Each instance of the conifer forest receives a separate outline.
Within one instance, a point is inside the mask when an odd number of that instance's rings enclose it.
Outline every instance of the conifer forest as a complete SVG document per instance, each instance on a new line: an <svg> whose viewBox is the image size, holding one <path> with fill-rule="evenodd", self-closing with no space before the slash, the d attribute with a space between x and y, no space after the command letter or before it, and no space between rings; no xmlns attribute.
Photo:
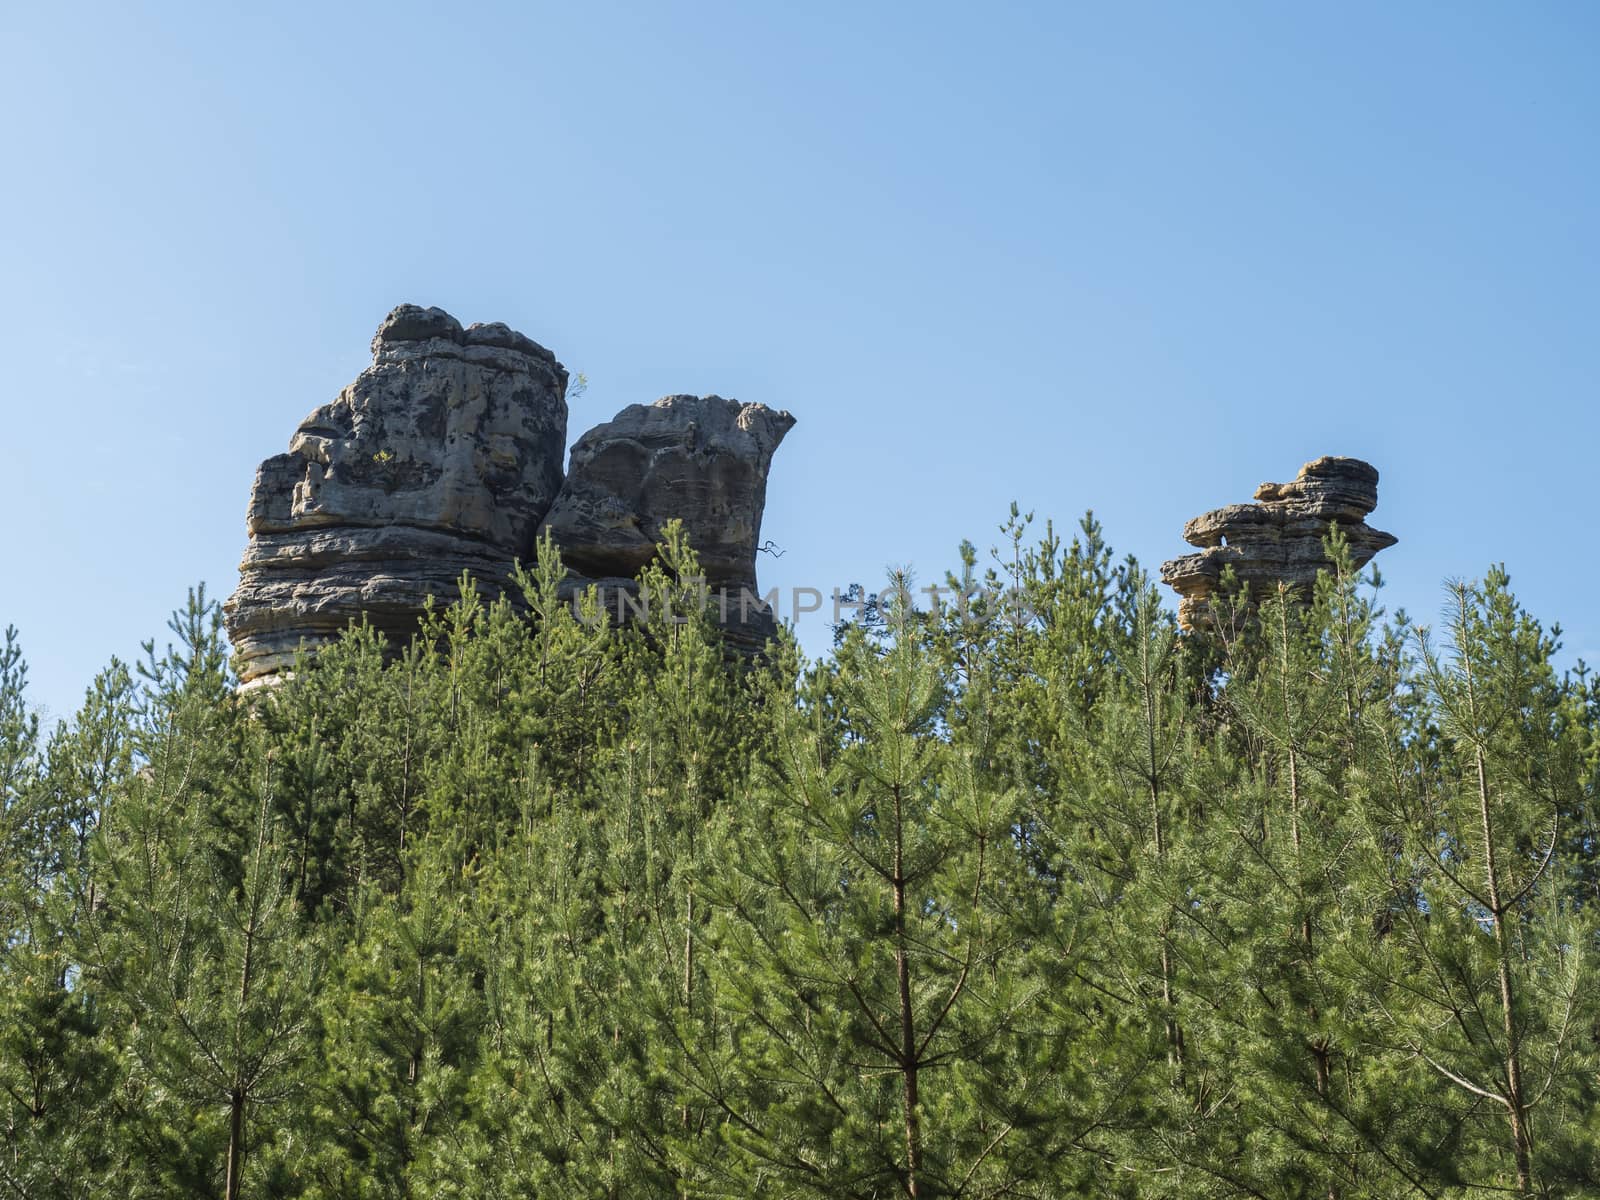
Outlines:
<svg viewBox="0 0 1600 1200"><path fill-rule="evenodd" d="M1014 511L993 549L965 546L936 603L869 605L835 629L832 653L810 662L786 633L762 656L729 654L701 602L694 549L672 529L640 583L649 611L635 622L561 600L559 557L549 545L506 598L438 605L408 647L357 625L275 687L237 694L216 604L198 589L140 661L107 665L71 719L48 726L30 706L23 638L7 633L0 677L0 1198L593 1198L1352 1200L1600 1196L1600 683L1559 649L1559 630L1521 608L1503 569L1448 586L1427 622L1384 611L1374 576L1355 573L1335 537L1315 593L1219 600L1215 628L1187 635L1139 565L1116 558L1092 517L1067 536Z"/></svg>

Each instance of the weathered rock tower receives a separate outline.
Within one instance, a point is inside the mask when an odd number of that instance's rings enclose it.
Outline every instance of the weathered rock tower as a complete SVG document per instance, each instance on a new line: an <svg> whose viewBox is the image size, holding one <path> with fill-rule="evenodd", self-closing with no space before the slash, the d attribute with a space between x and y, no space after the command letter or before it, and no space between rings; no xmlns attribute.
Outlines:
<svg viewBox="0 0 1600 1200"><path fill-rule="evenodd" d="M1319 571L1329 566L1323 543L1332 527L1337 526L1347 541L1357 570L1399 539L1364 523L1377 504L1378 470L1356 458L1325 456L1305 464L1292 483L1263 483L1255 491L1255 503L1232 504L1191 519L1182 530L1186 541L1202 550L1163 563L1160 577L1180 594L1179 622L1186 631L1209 628L1214 621L1209 597L1218 589L1223 571L1230 566L1245 590L1246 599L1259 601L1283 583L1303 597L1309 597Z"/></svg>
<svg viewBox="0 0 1600 1200"><path fill-rule="evenodd" d="M787 413L715 397L670 396L651 406L635 405L584 436L573 450L571 477L561 472L567 429L567 372L550 351L502 324L463 325L439 308L401 305L386 317L372 341L373 363L333 400L302 421L286 452L262 462L247 510L248 541L238 588L223 606L242 686L268 681L290 664L301 645L315 647L363 616L392 639L404 640L415 629L429 595L451 601L463 570L492 594L506 583L515 560L531 563L540 527L547 528L573 570L571 590L595 579L623 592L651 556L662 525L678 517L702 558L708 588L754 588L756 555L771 456L795 420ZM726 633L743 648L758 649L776 629L772 612L759 604L729 612Z"/></svg>

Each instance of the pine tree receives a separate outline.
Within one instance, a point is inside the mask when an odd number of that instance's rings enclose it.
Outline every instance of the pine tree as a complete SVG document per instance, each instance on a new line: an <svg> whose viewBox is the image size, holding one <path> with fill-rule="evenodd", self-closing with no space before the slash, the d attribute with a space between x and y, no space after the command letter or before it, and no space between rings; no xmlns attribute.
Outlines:
<svg viewBox="0 0 1600 1200"><path fill-rule="evenodd" d="M1494 570L1481 585L1453 585L1446 651L1424 633L1417 640L1429 725L1409 751L1413 761L1373 813L1379 847L1388 854L1393 932L1366 962L1377 982L1370 997L1392 1047L1450 1091L1462 1130L1456 1162L1444 1165L1446 1178L1512 1187L1522 1196L1562 1188L1593 1172L1593 1155L1572 1149L1571 1123L1595 1097L1593 1029L1595 1020L1594 913L1570 903L1560 851L1562 814L1592 808L1577 743L1564 719L1564 696L1548 661L1556 642L1513 600L1505 573ZM1501 1136L1493 1137L1485 1121L1498 1121Z"/></svg>
<svg viewBox="0 0 1600 1200"><path fill-rule="evenodd" d="M741 666L724 655L711 628L694 556L676 527L667 528L654 565L642 575L638 622L619 630L600 617L593 596L580 601L578 614L559 600L560 565L547 546L522 584L532 619L503 699L504 723L491 737L504 753L503 794L517 802L516 820L499 831L480 894L478 918L487 950L485 1071L476 1095L484 1126L458 1154L486 1190L499 1194L647 1196L691 1193L718 1146L692 1059L715 1056L718 1033L701 942L707 912L699 898L708 839L740 777L749 727L728 717L741 709Z"/></svg>
<svg viewBox="0 0 1600 1200"><path fill-rule="evenodd" d="M1382 1055L1372 1048L1348 967L1350 953L1363 953L1374 937L1372 915L1358 894L1356 864L1363 765L1392 731L1371 716L1385 711L1397 676L1391 650L1376 641L1373 606L1361 596L1343 544L1336 532L1329 547L1331 569L1320 575L1311 604L1286 589L1263 599L1247 619L1220 623L1235 632L1226 649L1220 750L1235 763L1223 787L1216 787L1202 829L1194 917L1207 932L1212 948L1192 960L1190 987L1199 1000L1206 1054L1235 1066L1237 1083L1210 1123L1209 1168L1216 1176L1264 1195L1338 1197L1402 1195L1419 1187L1423 1174L1407 1144L1426 1127L1426 1106L1394 1090Z"/></svg>
<svg viewBox="0 0 1600 1200"><path fill-rule="evenodd" d="M795 1196L966 1196L1046 1194L1048 1171L1092 1122L1059 1088L1068 1071L1066 1039L1044 1018L1043 985L1029 967L1034 914L1018 910L1027 870L1015 839L1017 793L1006 784L985 712L996 689L980 663L968 661L964 696L954 704L937 660L903 610L890 610L892 642L879 647L857 631L845 639L826 685L829 703L798 708L780 691L769 695L779 733L767 781L729 836L716 901L720 994L735 1028L737 1086L724 1094L726 1134L741 1151L734 1188Z"/></svg>
<svg viewBox="0 0 1600 1200"><path fill-rule="evenodd" d="M137 741L144 764L120 798L102 839L108 915L89 944L89 978L124 1024L131 1074L127 1085L141 1095L139 1121L129 1135L151 1171L147 1186L157 1192L175 1187L216 1189L229 1200L242 1195L250 1161L268 1126L260 1116L302 1086L297 1069L308 1042L309 1012L321 959L317 936L301 924L291 888L293 876L274 815L272 764L229 692L215 608L198 592L171 624L181 643L158 657L150 644L142 671L146 684Z"/></svg>
<svg viewBox="0 0 1600 1200"><path fill-rule="evenodd" d="M469 1120L469 1095L483 1022L482 965L471 918L474 867L456 861L441 843L429 842L419 850L398 896L385 894L372 882L365 884L347 930L347 942L332 967L319 1018L325 1078L310 1114L326 1135L304 1172L320 1181L315 1195L430 1196L447 1190L453 1164L445 1151Z"/></svg>

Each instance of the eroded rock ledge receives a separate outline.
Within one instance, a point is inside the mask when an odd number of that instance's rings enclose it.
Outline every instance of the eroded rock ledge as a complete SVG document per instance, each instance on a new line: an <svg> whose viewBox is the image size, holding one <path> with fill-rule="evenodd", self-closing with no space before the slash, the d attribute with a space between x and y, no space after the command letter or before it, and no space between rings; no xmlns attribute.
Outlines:
<svg viewBox="0 0 1600 1200"><path fill-rule="evenodd" d="M649 560L662 525L678 517L702 558L709 587L755 588L754 562L772 453L794 421L790 414L715 397L670 396L651 406L635 405L584 436L573 450L571 478L562 472L567 426L567 373L550 351L501 323L464 326L442 309L402 305L387 316L372 341L373 363L334 400L302 421L286 452L262 462L252 488L240 585L223 607L242 685L267 681L291 663L298 648L326 642L363 615L394 641L410 637L430 595L450 601L465 570L491 595L505 585L515 559L530 564L542 522L573 570L570 591L596 579L626 591L630 577ZM771 613L759 609L728 622L730 638L754 649L776 632Z"/></svg>
<svg viewBox="0 0 1600 1200"><path fill-rule="evenodd" d="M1161 579L1180 593L1179 622L1186 631L1209 628L1214 621L1209 598L1218 589L1223 571L1230 566L1251 600L1259 600L1284 583L1301 596L1309 596L1319 571L1329 566L1323 542L1335 524L1347 540L1354 567L1361 569L1380 551L1397 543L1397 537L1366 525L1365 518L1377 505L1378 470L1360 459L1325 456L1305 464L1292 483L1263 483L1255 491L1255 503L1232 504L1191 519L1184 527L1184 540L1202 550L1162 564Z"/></svg>

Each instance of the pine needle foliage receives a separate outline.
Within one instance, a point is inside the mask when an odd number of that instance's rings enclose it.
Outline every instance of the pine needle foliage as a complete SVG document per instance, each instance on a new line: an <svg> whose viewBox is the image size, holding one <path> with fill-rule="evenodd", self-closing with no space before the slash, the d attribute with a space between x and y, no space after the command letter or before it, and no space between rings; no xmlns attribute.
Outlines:
<svg viewBox="0 0 1600 1200"><path fill-rule="evenodd" d="M137 664L110 663L73 718L46 729L28 702L26 661L14 630L0 648L0 1197L605 1198L1176 1197L1353 1200L1600 1195L1600 827L1600 686L1583 663L1560 671L1559 636L1520 607L1501 568L1451 588L1437 632L1385 614L1334 532L1315 592L1255 597L1204 635L1184 635L1136 562L1117 562L1092 515L1068 537L1013 508L986 560L968 543L938 588L900 578L813 663L787 633L755 659L725 650L684 531L668 527L625 623L570 584L550 543L495 601L470 578L402 646L359 624L263 694L236 694L216 605L198 588Z"/></svg>

